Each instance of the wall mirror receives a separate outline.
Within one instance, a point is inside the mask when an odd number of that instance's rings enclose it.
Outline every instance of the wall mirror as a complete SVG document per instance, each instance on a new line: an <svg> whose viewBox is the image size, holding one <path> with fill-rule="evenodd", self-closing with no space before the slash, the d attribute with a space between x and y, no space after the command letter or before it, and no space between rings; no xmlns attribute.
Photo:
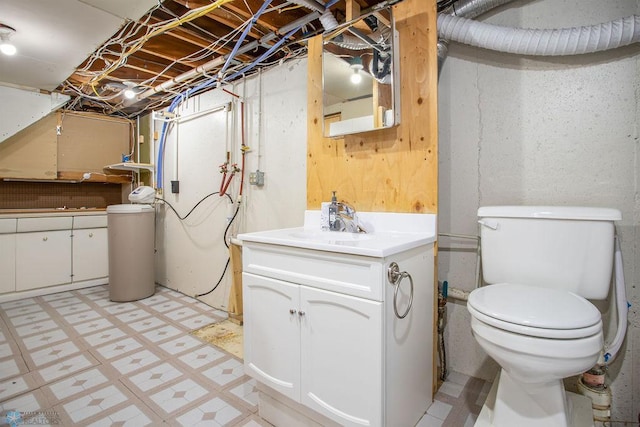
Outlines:
<svg viewBox="0 0 640 427"><path fill-rule="evenodd" d="M394 24L391 7L367 14L341 25L323 36L323 93L324 137L336 137L344 135L371 131L394 126L400 123L399 74L398 36Z"/></svg>

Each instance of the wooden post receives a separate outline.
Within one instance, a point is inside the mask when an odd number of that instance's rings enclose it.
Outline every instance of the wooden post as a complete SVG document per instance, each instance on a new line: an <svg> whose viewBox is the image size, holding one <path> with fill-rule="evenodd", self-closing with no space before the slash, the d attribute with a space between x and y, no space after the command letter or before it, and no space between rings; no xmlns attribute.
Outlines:
<svg viewBox="0 0 640 427"><path fill-rule="evenodd" d="M229 247L232 271L232 284L229 295L229 320L240 325L243 325L243 304L242 300L243 296L242 289L242 247L238 245L232 244Z"/></svg>

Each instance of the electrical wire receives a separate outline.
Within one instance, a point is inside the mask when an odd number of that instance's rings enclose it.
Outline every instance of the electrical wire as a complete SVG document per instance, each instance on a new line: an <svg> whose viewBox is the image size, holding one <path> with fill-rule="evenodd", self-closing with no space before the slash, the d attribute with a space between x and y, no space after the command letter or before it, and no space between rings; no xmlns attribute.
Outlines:
<svg viewBox="0 0 640 427"><path fill-rule="evenodd" d="M228 267L230 263L230 255L227 259L225 266L221 275L219 279L212 289L204 293L195 295L197 298L208 295L216 290L222 281L227 271ZM223 236L224 242L226 247L229 248L229 244L227 243L227 239L226 235L237 215L240 209L240 201L237 206L236 210L233 216L225 229Z"/></svg>
<svg viewBox="0 0 640 427"><path fill-rule="evenodd" d="M167 204L170 208L176 215L180 221L183 221L190 216L197 207L208 198L214 195L220 194L218 192L214 192L205 196L193 206L189 212L185 216L181 216L173 206L169 202L164 199L156 197L155 200L161 201L165 204ZM227 196L232 204L233 200L229 194L226 193L222 196Z"/></svg>
<svg viewBox="0 0 640 427"><path fill-rule="evenodd" d="M156 27L151 31L133 44L125 53L123 50L119 60L115 62L90 82L91 86L94 87L101 80L108 76L112 72L125 63L124 61L132 54L141 49L144 43L153 37L179 26L184 23L205 15L215 9L233 0L217 0L214 3L192 10L179 19Z"/></svg>

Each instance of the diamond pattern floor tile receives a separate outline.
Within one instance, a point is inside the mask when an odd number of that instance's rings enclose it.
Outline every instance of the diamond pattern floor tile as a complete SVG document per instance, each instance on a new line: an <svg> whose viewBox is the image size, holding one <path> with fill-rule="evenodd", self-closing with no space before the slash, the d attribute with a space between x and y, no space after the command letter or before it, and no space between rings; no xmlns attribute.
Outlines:
<svg viewBox="0 0 640 427"><path fill-rule="evenodd" d="M245 375L242 360L190 334L192 330L226 319L226 314L195 299L161 286L152 297L129 303L110 302L107 285L88 288L14 301L0 304L0 420L5 420L9 411L25 415L32 424L99 426L194 426L271 427L258 414L258 400L255 380ZM473 423L489 390L484 381L453 373L436 396L437 401L418 426L457 427Z"/></svg>

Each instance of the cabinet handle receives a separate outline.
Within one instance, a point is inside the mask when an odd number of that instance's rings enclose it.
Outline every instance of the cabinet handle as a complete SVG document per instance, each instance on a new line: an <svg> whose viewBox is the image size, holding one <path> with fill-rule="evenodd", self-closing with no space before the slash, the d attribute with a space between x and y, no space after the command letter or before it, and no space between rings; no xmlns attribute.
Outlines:
<svg viewBox="0 0 640 427"><path fill-rule="evenodd" d="M48 236L47 238L46 236L42 238L43 241L47 241L48 240Z"/></svg>
<svg viewBox="0 0 640 427"><path fill-rule="evenodd" d="M290 308L289 313L293 315L294 313L295 315L297 311L295 309L291 309Z"/></svg>
<svg viewBox="0 0 640 427"><path fill-rule="evenodd" d="M93 237L93 233L89 233L89 238L92 238Z"/></svg>
<svg viewBox="0 0 640 427"><path fill-rule="evenodd" d="M306 313L304 311L300 311L298 312L299 316L304 316Z"/></svg>

